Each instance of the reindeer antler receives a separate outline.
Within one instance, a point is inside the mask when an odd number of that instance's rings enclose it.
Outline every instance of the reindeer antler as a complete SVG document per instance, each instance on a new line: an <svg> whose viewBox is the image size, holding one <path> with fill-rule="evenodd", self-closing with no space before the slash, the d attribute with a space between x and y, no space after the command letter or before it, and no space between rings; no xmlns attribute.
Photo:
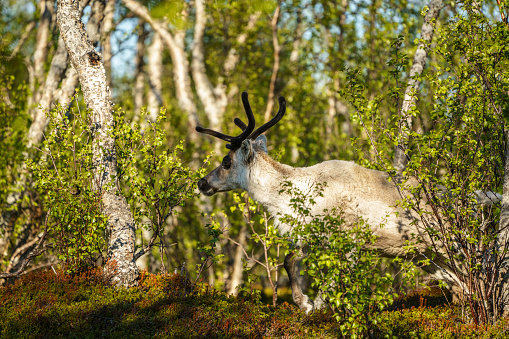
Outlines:
<svg viewBox="0 0 509 339"><path fill-rule="evenodd" d="M271 127L281 120L285 113L286 109L286 103L285 98L281 96L278 100L279 104L279 108L278 112L275 117L265 124L260 127L254 132L250 134L249 139L254 140L260 135L266 131ZM237 126L243 130L247 129L247 125L239 118L234 118L234 122Z"/></svg>
<svg viewBox="0 0 509 339"><path fill-rule="evenodd" d="M255 119L248 100L248 95L246 91L241 94L243 105L248 119L248 123L247 127L242 121L243 127L244 125L243 131L240 135L236 136L231 136L209 129L204 128L200 126L196 126L196 131L204 134L208 134L226 141L228 141L231 143L226 145L227 148L232 150L239 148L243 141L248 138L251 133L254 129L255 125ZM241 121L237 117L234 121L236 120Z"/></svg>
<svg viewBox="0 0 509 339"><path fill-rule="evenodd" d="M278 99L279 105L279 109L275 117L260 127L251 134L250 134L249 138L253 140L273 126L282 119L285 113L286 109L286 102L284 97L280 96ZM236 125L240 127L238 124Z"/></svg>
<svg viewBox="0 0 509 339"><path fill-rule="evenodd" d="M263 133L280 121L284 115L286 110L286 103L285 98L281 96L278 100L279 104L279 110L275 117L251 133L254 129L255 125L255 121L254 116L248 101L248 96L247 92L242 92L242 100L248 119L248 126L241 119L237 118L234 119L234 123L244 131L237 137L230 136L219 132L197 126L196 131L200 133L208 134L231 143L226 145L227 148L233 150L239 148L243 141L248 138L254 140Z"/></svg>

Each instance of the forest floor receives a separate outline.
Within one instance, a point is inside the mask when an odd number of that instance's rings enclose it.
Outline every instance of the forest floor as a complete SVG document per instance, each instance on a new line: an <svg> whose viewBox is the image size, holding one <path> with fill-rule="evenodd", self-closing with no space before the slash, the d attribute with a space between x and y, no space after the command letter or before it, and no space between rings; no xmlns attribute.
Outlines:
<svg viewBox="0 0 509 339"><path fill-rule="evenodd" d="M150 337L189 338L339 338L339 327L330 311L316 312L308 316L292 304L284 302L274 307L250 296L234 297L201 284L192 288L191 283L179 274L158 275L143 273L138 287L128 289L111 287L106 284L98 269L72 276L60 271L40 271L23 276L14 283L0 288L0 338L92 338L104 337L119 338L146 338ZM382 312L383 321L374 327L375 338L509 338L509 319L505 318L493 326L477 326L462 321L461 308L456 305L450 305L442 292L431 289L412 293L396 301L390 310Z"/></svg>

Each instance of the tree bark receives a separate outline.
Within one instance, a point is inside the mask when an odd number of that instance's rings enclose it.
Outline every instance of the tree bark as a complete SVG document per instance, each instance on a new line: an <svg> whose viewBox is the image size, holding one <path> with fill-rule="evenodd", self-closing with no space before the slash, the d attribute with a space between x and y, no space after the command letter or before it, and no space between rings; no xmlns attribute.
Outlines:
<svg viewBox="0 0 509 339"><path fill-rule="evenodd" d="M73 67L67 67L65 77L61 84L60 88L56 91L55 96L55 101L63 106L69 106L71 97L74 95L79 82L78 75Z"/></svg>
<svg viewBox="0 0 509 339"><path fill-rule="evenodd" d="M245 248L247 244L246 240L248 236L248 232L247 228L245 224L243 224L239 231L238 238L238 242L240 245L235 245L235 252L233 260L232 271L229 282L228 294L238 295L238 291L237 287L243 282L243 264L242 260L244 256L243 248Z"/></svg>
<svg viewBox="0 0 509 339"><path fill-rule="evenodd" d="M223 68L225 77L221 77L218 82L216 86L216 91L222 89L226 91L226 87L225 82L232 74L239 62L240 56L236 48L232 47L228 52ZM238 45L244 44L248 36L248 32L254 29L257 22L261 14L260 12L256 12L251 14L245 27L245 31L238 35L236 41ZM231 102L236 95L237 95L239 91L238 87L235 83L231 83L229 87L230 87L227 94L227 101Z"/></svg>
<svg viewBox="0 0 509 339"><path fill-rule="evenodd" d="M48 49L48 45L50 34L50 29L53 18L53 12L52 7L54 4L54 2L50 0L41 0L39 4L41 13L41 17L39 21L39 26L37 31L36 44L34 55L34 67L35 79L39 86L44 82L44 67L46 60Z"/></svg>
<svg viewBox="0 0 509 339"><path fill-rule="evenodd" d="M501 305L498 308L506 314L509 313L506 307L509 300L509 290L508 286L509 280L509 260L508 256L509 244L509 130L506 129L505 134L505 155L504 168L503 191L503 195L501 203L499 226L499 233L497 237L498 246L503 260L503 265L501 269L501 274L498 285L501 287L495 292L498 293L497 298Z"/></svg>
<svg viewBox="0 0 509 339"><path fill-rule="evenodd" d="M49 121L46 112L52 108L51 105L54 94L56 91L64 76L68 63L68 54L64 43L61 37L59 37L57 49L53 57L48 75L44 84L44 88L42 92L42 96L39 102L39 107L35 108L34 119L29 129L28 136L28 146L29 148L40 143L43 137L43 133Z"/></svg>
<svg viewBox="0 0 509 339"><path fill-rule="evenodd" d="M240 56L236 48L232 47L228 52L224 65L225 76L229 77L235 69L239 61ZM255 13L251 14L245 27L244 32L238 35L236 41L238 45L244 44L247 39L248 33L250 31L254 28L260 16L260 11Z"/></svg>
<svg viewBox="0 0 509 339"><path fill-rule="evenodd" d="M141 109L144 105L144 97L145 73L143 69L144 64L145 46L145 41L147 33L144 26L144 21L140 18L138 25L139 25L138 34L138 40L136 45L135 68L135 72L133 92L134 104L134 117L133 122L138 122L141 124L145 123L143 121L139 121L140 119L140 113Z"/></svg>
<svg viewBox="0 0 509 339"><path fill-rule="evenodd" d="M203 39L207 18L205 8L204 0L195 0L196 12L196 22L194 28L194 42L192 50L192 75L197 91L198 96L204 107L206 107L206 112L209 122L210 128L214 130L220 130L220 125L223 119L223 114L227 104L227 99L224 89L219 89L215 94L213 85L206 74L206 70L204 58L204 52Z"/></svg>
<svg viewBox="0 0 509 339"><path fill-rule="evenodd" d="M12 59L21 49L24 45L25 41L27 40L30 35L31 31L35 28L36 21L32 20L27 24L23 33L16 45L12 51L8 59Z"/></svg>
<svg viewBox="0 0 509 339"><path fill-rule="evenodd" d="M72 67L68 67L69 58L65 45L60 35L57 48L51 62L50 68L45 80L40 80L44 85L38 99L38 107L34 108L32 115L34 119L29 129L28 136L28 146L29 148L42 142L44 130L49 122L46 112L52 109L52 102L59 103L64 106L69 103L69 97L73 95L78 81L77 75ZM91 19L87 25L87 31L93 32L94 36L93 42L97 44L99 37L99 26L102 20L102 13L105 7L101 5L96 5L101 1L95 1L92 7ZM81 3L80 11L81 15L86 3ZM62 82L61 89L58 88ZM95 13L100 11L100 15Z"/></svg>
<svg viewBox="0 0 509 339"><path fill-rule="evenodd" d="M443 6L443 0L431 0L428 11L425 17L421 30L421 38L414 56L413 64L410 70L409 78L405 93L401 111L400 130L403 139L408 139L408 133L412 130L413 124L413 117L410 113L411 108L415 105L416 95L420 82L415 78L422 74L427 58L427 53L426 46L430 44L433 36L434 28L434 24ZM405 170L408 162L408 158L404 151L406 145L400 143L395 149L393 165L400 174Z"/></svg>
<svg viewBox="0 0 509 339"><path fill-rule="evenodd" d="M52 11L53 2L49 0L40 0L39 4L40 16L36 34L36 42L33 57L33 61L30 61L27 57L27 66L29 73L29 85L32 95L28 97L27 103L29 108L33 107L34 105L38 105L41 95L41 88L44 82L44 72L45 74L44 66L46 61L48 50L48 44L51 31L51 25L53 18L53 9ZM30 113L35 115L35 110L31 110Z"/></svg>
<svg viewBox="0 0 509 339"><path fill-rule="evenodd" d="M134 261L135 243L135 224L130 210L125 198L118 189L115 141L111 134L113 126L112 104L110 100L111 94L106 82L105 70L99 53L95 50L86 34L80 15L78 4L79 0L58 0L57 21L72 63L78 74L84 98L87 108L91 110L94 133L93 145L94 153L93 160L96 169L94 175L94 187L102 196L102 213L107 217L109 233L107 262L105 266L105 273L111 282L119 286L129 287L137 284L139 271Z"/></svg>
<svg viewBox="0 0 509 339"><path fill-rule="evenodd" d="M280 4L279 1L275 11L271 23L273 45L273 49L274 59L273 68L271 78L269 85L269 89L266 109L264 115L264 123L269 121L274 107L275 93L275 85L280 65L280 47L278 37L278 32L277 27L280 15Z"/></svg>
<svg viewBox="0 0 509 339"><path fill-rule="evenodd" d="M107 82L108 86L111 87L111 60L112 56L111 39L111 32L114 30L113 23L115 7L115 0L106 0L106 3L104 11L104 16L101 28L101 42L104 64L106 72Z"/></svg>
<svg viewBox="0 0 509 339"><path fill-rule="evenodd" d="M97 46L100 40L101 32L101 23L103 22L105 10L105 0L94 0L91 4L91 11L86 28L86 32L94 47L98 47Z"/></svg>
<svg viewBox="0 0 509 339"><path fill-rule="evenodd" d="M148 49L148 56L147 73L149 81L149 90L147 94L147 109L149 113L149 119L153 122L155 122L159 114L162 103L162 79L163 63L162 56L164 47L160 35L155 31L151 43Z"/></svg>

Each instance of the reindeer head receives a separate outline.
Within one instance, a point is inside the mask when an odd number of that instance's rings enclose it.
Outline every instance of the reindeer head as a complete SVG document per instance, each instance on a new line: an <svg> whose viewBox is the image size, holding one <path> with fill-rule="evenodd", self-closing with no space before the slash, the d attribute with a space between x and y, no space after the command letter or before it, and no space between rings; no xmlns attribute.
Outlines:
<svg viewBox="0 0 509 339"><path fill-rule="evenodd" d="M231 136L197 126L196 131L200 133L208 134L229 142L226 146L230 151L223 159L221 165L219 166L198 182L198 188L204 194L209 196L219 192L229 191L233 189L246 187L248 176L248 170L255 158L255 152L260 151L267 152L266 145L266 138L262 134L277 123L284 116L286 108L286 103L283 97L279 97L279 110L276 116L268 122L254 131L255 125L255 119L248 100L248 93L242 92L242 100L248 121L248 125L238 118L234 118L234 123L243 131L237 136Z"/></svg>

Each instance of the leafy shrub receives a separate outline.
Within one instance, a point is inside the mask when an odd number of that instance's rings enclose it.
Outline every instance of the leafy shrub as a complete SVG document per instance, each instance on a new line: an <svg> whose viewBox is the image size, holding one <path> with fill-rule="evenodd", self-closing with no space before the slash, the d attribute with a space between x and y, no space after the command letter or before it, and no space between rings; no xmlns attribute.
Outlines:
<svg viewBox="0 0 509 339"><path fill-rule="evenodd" d="M140 126L125 120L125 114L119 111L114 114L115 124L113 132L116 144L118 171L122 191L130 206L134 219L140 230L143 228L151 233L151 237L148 243L142 245L144 253L156 244L156 239L160 240L158 244L162 266L164 270L163 252L164 242L163 234L165 221L174 212L177 206L182 206L184 202L196 196L196 184L205 172L205 168L201 167L193 169L182 161L181 155L184 151L183 140L171 149L168 144L169 135L163 128L166 117L166 110L162 109L155 122L148 121ZM142 109L141 116L142 121L146 119L146 113ZM207 157L202 164L207 164L209 158Z"/></svg>
<svg viewBox="0 0 509 339"><path fill-rule="evenodd" d="M74 113L68 116L64 108L59 107L49 112L50 121L42 147L42 159L38 160L27 159L26 164L33 174L34 185L39 191L44 205L48 210L47 221L49 225L49 238L53 241L58 254L58 258L64 262L70 270L81 270L103 254L105 243L104 234L107 220L100 212L101 195L94 189L93 162L93 152L91 140L93 136L90 119L86 114Z"/></svg>
<svg viewBox="0 0 509 339"><path fill-rule="evenodd" d="M376 241L376 237L366 223L362 219L355 225L347 226L341 215L341 211L335 210L330 211L324 210L322 215L313 215L310 210L315 201L304 194L290 182L284 182L282 192L291 195L291 201L296 217L286 216L279 220L292 226L294 243L307 248L307 254L303 261L307 267L305 271L312 280L311 286L319 290L318 296L324 300L334 313L334 317L338 322L342 336L355 338L365 336L372 331L372 325L380 321L379 312L391 304L393 300L398 295L391 291L393 278L390 274L382 275L378 269L380 258L376 252L368 247ZM315 185L313 196L322 196L324 184Z"/></svg>
<svg viewBox="0 0 509 339"><path fill-rule="evenodd" d="M288 237L283 236L279 233L279 229L273 224L273 218L264 210L262 206L250 198L246 191L240 194L233 193L234 205L229 208L231 212L240 211L247 225L246 229L251 233L250 237L252 248L251 254L246 246L234 240L228 235L225 236L229 241L242 248L245 258L243 270L246 276L247 285L238 287L239 294L248 294L255 295L261 292L253 288L255 281L260 277L254 273L254 267L262 268L271 290L273 307L277 305L278 291L278 283L280 276L280 271L283 264L283 260L282 255L288 247ZM256 264L249 267L248 260Z"/></svg>
<svg viewBox="0 0 509 339"><path fill-rule="evenodd" d="M426 46L437 61L431 72L416 76L413 80L427 85L426 90L433 94L429 118L415 106L405 112L401 108L406 99L404 81L372 100L367 100L363 94L367 84L359 72L347 71L348 87L343 93L356 110L356 117L362 124L369 139L366 146L374 157L374 166L387 172L396 180L396 171L391 161L394 146L402 148L409 160L406 170L402 173L403 183L399 184L403 192L402 207L415 212L432 251L441 255L440 263L433 262L433 257L426 261L428 265L439 265L462 292L464 302L469 305L470 311L464 315L477 323L495 323L503 313L508 302L507 285L504 268L508 253L507 225L501 215L501 209L495 205L479 205L477 192L501 192L504 179L504 165L506 158L508 97L509 81L507 70L509 51L507 40L509 32L506 25L483 12L481 2L466 1L460 4L461 10L443 26L437 28L437 46ZM398 51L402 40L401 36L395 39L388 64L394 69L391 76L402 79L407 61ZM383 116L380 112L383 100L394 104L389 116ZM418 131L411 123L421 117L423 122ZM417 93L410 93L415 100Z"/></svg>
<svg viewBox="0 0 509 339"><path fill-rule="evenodd" d="M42 158L36 161L29 158L26 163L33 174L35 187L39 190L44 206L48 209L49 237L56 247L59 259L63 261L68 269L76 272L102 258L105 251L107 232L107 218L101 214L101 196L97 189L93 152L92 139L94 135L94 126L88 113L74 110L68 112L60 106L48 113L50 121L41 150ZM144 128L126 123L121 112L115 113L115 124L112 132L115 137L118 167L117 172L121 188L130 206L137 225L151 231L152 237L136 255L140 256L150 250L158 237L162 240L163 225L176 206L180 206L187 200L196 195L194 185L203 174L203 168L193 170L183 164L178 154L183 150L182 142L169 152L166 142L167 136L160 126L167 115L162 111L156 123L150 123Z"/></svg>

